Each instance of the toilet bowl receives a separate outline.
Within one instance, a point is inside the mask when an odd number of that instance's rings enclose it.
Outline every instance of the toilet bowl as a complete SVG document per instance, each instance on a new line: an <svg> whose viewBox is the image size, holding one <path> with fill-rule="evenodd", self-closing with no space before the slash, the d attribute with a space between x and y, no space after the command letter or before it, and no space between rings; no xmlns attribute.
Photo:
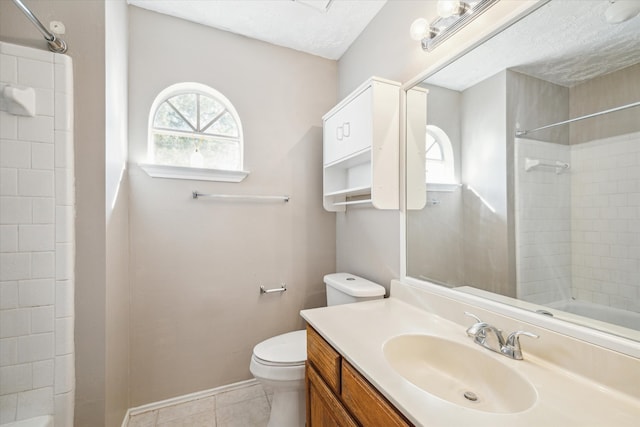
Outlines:
<svg viewBox="0 0 640 427"><path fill-rule="evenodd" d="M273 396L271 404L271 412L268 427L297 427L304 426L305 420L305 406L304 387L306 352L306 330L300 330L272 337L258 344L254 348L249 370L263 386L273 391Z"/></svg>
<svg viewBox="0 0 640 427"><path fill-rule="evenodd" d="M250 371L261 384L273 391L270 416L268 427L302 427L305 423L305 400L304 387L306 352L306 330L300 330L276 336L261 342L254 347L250 365ZM346 273L337 273L324 276L324 281L326 285L328 305L336 305L383 298L385 293L384 287L359 277Z"/></svg>

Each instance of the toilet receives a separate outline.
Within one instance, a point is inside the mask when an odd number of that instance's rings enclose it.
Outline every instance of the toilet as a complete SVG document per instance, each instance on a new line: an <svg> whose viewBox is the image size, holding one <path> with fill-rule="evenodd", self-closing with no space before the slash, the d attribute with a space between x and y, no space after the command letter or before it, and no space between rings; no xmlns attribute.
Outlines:
<svg viewBox="0 0 640 427"><path fill-rule="evenodd" d="M304 387L306 352L306 330L300 330L276 336L261 342L254 347L250 367L250 371L263 386L273 391L271 410L268 427L302 427L305 423L305 398ZM337 273L324 276L324 281L326 288L328 306L337 305L383 298L385 293L384 287L354 275L346 273Z"/></svg>

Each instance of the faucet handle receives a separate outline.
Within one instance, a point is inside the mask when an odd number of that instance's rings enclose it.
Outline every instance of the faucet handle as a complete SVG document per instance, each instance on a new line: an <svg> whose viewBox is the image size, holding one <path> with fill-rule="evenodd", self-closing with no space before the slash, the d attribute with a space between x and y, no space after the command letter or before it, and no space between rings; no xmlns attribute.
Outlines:
<svg viewBox="0 0 640 427"><path fill-rule="evenodd" d="M514 359L519 360L523 359L521 347L519 339L521 335L537 339L539 336L533 333L525 331L520 330L512 333L508 336L505 344L502 349L502 353Z"/></svg>
<svg viewBox="0 0 640 427"><path fill-rule="evenodd" d="M479 317L474 314L470 312L465 311L464 314L467 316L474 318L477 322L478 323L482 323L482 321Z"/></svg>
<svg viewBox="0 0 640 427"><path fill-rule="evenodd" d="M540 338L539 337L538 335L530 332L519 330L521 331L516 331L512 333L507 337L506 344L509 345L516 346L516 344L519 348L519 336L523 335L526 336L536 339Z"/></svg>

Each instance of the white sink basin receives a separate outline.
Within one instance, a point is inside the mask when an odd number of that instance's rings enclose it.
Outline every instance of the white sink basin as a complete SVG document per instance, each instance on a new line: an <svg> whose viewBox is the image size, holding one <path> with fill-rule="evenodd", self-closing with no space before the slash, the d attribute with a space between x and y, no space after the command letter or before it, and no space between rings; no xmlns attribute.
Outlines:
<svg viewBox="0 0 640 427"><path fill-rule="evenodd" d="M497 413L513 413L525 411L537 401L537 392L530 382L508 366L496 360L489 351L481 348L475 349L449 340L427 335L401 335L388 340L383 347L384 356L394 370L407 380L424 391L454 404L481 411Z"/></svg>

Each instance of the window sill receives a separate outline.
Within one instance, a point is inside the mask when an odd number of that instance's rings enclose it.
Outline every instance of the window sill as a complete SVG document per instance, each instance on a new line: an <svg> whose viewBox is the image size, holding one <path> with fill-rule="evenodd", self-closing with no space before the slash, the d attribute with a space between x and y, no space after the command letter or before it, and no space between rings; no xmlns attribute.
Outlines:
<svg viewBox="0 0 640 427"><path fill-rule="evenodd" d="M208 181L231 182L237 183L242 181L249 175L250 171L238 171L198 168L139 163L139 165L150 177L157 178L165 178L191 180Z"/></svg>

